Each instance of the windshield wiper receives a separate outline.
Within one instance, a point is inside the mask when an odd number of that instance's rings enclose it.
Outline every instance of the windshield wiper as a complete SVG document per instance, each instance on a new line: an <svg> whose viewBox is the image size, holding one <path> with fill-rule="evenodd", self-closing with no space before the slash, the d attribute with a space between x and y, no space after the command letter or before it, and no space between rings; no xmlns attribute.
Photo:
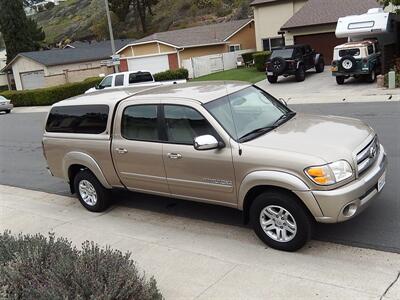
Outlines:
<svg viewBox="0 0 400 300"><path fill-rule="evenodd" d="M245 142L255 138L264 134L278 127L285 122L289 120L294 116L296 115L296 113L291 111L285 114L284 114L280 117L270 126L263 127L255 129L246 134L239 138L239 142Z"/></svg>
<svg viewBox="0 0 400 300"><path fill-rule="evenodd" d="M275 121L272 126L278 127L279 126L290 119L296 115L296 113L292 111L289 112L285 114L284 114Z"/></svg>
<svg viewBox="0 0 400 300"><path fill-rule="evenodd" d="M253 130L239 138L239 142L245 142L250 140L254 138L264 134L276 128L278 126L266 126L268 127L263 127Z"/></svg>

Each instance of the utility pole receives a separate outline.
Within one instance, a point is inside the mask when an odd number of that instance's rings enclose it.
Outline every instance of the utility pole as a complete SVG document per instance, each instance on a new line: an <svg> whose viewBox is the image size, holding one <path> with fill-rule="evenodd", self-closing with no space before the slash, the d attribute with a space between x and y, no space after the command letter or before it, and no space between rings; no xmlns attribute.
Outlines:
<svg viewBox="0 0 400 300"><path fill-rule="evenodd" d="M105 0L105 4L107 17L109 30L111 44L113 57L115 54L116 56L116 50L114 38L112 25L110 13L108 0ZM114 70L116 74L119 70L117 65L114 65Z"/></svg>

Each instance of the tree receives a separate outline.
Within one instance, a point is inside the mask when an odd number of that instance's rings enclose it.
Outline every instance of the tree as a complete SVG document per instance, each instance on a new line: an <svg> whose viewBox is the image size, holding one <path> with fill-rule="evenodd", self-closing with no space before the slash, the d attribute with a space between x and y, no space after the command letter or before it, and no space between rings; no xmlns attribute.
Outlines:
<svg viewBox="0 0 400 300"><path fill-rule="evenodd" d="M0 19L0 28L6 48L7 54L7 62L10 62L18 53L23 52L39 50L40 48L40 42L44 40L45 36L42 28L39 28L36 22L28 18L25 13L23 6L23 2L20 0L15 0L11 1L7 0L0 0L0 11L2 12L2 16Z"/></svg>
<svg viewBox="0 0 400 300"><path fill-rule="evenodd" d="M149 15L153 15L152 7L158 3L158 0L109 0L110 9L117 15L120 21L124 21L131 8L133 9L141 24L142 30L144 33L147 32L147 20Z"/></svg>
<svg viewBox="0 0 400 300"><path fill-rule="evenodd" d="M127 16L129 12L130 7L132 3L132 0L110 0L109 3L110 10L114 12L116 14L120 21L125 21Z"/></svg>
<svg viewBox="0 0 400 300"><path fill-rule="evenodd" d="M400 0L381 0L381 2L384 6L385 7L392 5L394 6L394 12L398 14L400 14Z"/></svg>

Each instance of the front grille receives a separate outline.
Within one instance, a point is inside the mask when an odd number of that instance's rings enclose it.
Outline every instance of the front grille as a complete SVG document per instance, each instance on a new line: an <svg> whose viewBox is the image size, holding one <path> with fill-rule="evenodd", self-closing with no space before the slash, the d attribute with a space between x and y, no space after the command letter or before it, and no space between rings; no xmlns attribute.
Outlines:
<svg viewBox="0 0 400 300"><path fill-rule="evenodd" d="M373 140L362 150L357 154L357 160L358 174L361 175L369 169L374 163L377 159L379 155L380 149L380 144L377 136L375 136Z"/></svg>

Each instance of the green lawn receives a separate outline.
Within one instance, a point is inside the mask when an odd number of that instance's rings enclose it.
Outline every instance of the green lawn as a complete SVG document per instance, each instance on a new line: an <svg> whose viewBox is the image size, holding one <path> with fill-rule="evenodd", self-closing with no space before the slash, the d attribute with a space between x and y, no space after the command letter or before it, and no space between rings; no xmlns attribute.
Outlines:
<svg viewBox="0 0 400 300"><path fill-rule="evenodd" d="M260 72L258 71L254 68L241 68L239 69L235 69L214 73L194 79L192 80L195 81L199 81L222 80L234 80L245 81L253 83L255 83L266 79L266 76L264 72Z"/></svg>

